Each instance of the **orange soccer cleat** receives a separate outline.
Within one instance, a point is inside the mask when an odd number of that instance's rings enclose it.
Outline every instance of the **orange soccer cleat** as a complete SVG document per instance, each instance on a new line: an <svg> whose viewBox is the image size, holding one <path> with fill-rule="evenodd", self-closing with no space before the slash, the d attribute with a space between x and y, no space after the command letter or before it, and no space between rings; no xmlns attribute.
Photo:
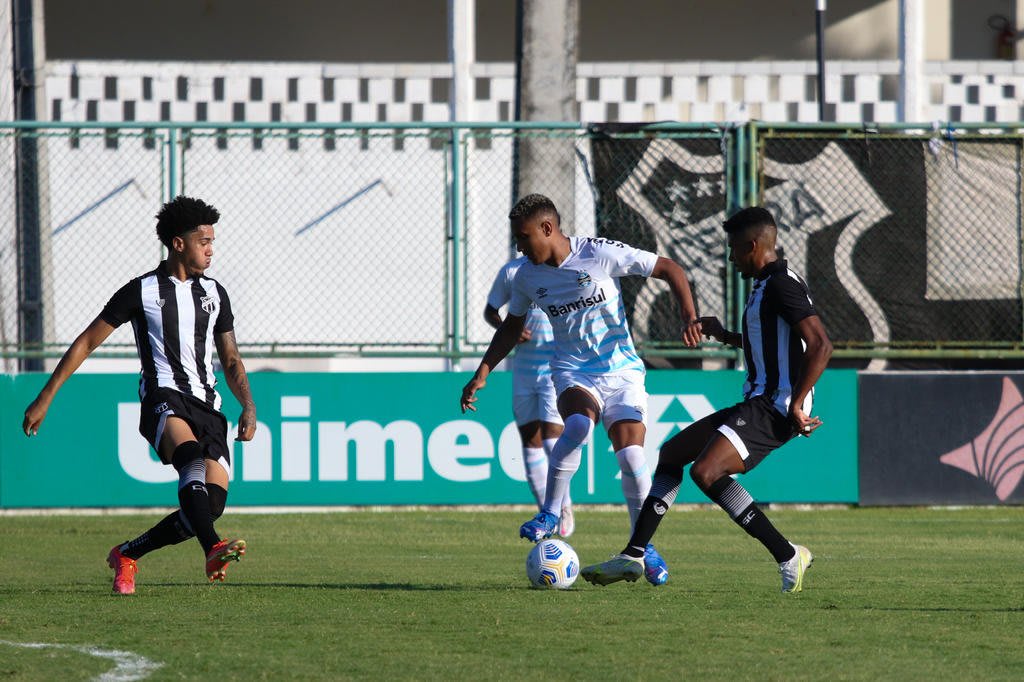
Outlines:
<svg viewBox="0 0 1024 682"><path fill-rule="evenodd" d="M120 545L115 545L110 551L107 558L107 562L110 568L114 569L113 592L119 594L133 594L135 591L135 576L138 570L136 560L132 559L121 554L120 549Z"/></svg>
<svg viewBox="0 0 1024 682"><path fill-rule="evenodd" d="M212 582L216 580L225 581L226 567L229 561L238 561L246 550L246 541L239 539L235 540L222 540L215 545L207 555L206 566L206 572L208 579Z"/></svg>

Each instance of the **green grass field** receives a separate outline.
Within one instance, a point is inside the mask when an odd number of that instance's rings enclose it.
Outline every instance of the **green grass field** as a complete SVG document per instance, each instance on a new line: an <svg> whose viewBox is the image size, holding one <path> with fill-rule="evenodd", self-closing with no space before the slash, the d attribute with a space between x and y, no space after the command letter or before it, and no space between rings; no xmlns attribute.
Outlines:
<svg viewBox="0 0 1024 682"><path fill-rule="evenodd" d="M643 582L595 587L580 581L568 592L529 590L523 568L529 545L515 536L528 511L405 511L264 515L232 514L230 507L218 530L248 539L250 550L241 563L230 566L226 584L205 585L200 550L194 541L159 551L141 560L135 596L112 596L105 554L111 545L147 528L158 516L0 516L0 680L92 680L114 669L115 661L68 648L15 646L33 643L131 652L161 665L144 679L614 679L766 679L1018 680L1024 678L1024 508L771 510L771 517L790 538L810 547L816 558L800 595L780 595L777 569L765 551L716 509L672 510L656 540L672 571L669 584L656 589ZM581 509L572 542L584 565L602 560L625 544L626 512Z"/></svg>

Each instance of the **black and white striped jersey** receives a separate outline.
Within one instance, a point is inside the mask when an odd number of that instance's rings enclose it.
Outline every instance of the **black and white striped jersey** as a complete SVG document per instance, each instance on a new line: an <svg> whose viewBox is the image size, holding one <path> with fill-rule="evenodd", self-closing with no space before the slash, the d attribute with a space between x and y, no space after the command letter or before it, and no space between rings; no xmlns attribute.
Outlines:
<svg viewBox="0 0 1024 682"><path fill-rule="evenodd" d="M132 323L142 368L139 393L141 398L158 387L166 387L198 398L214 409L220 410L221 398L215 389L216 381L213 370L213 355L215 334L233 331L233 317L229 299L224 288L213 279L203 276L190 277L185 282L168 275L164 261L154 270L131 280L114 294L100 313L101 319L116 327L128 321Z"/></svg>
<svg viewBox="0 0 1024 682"><path fill-rule="evenodd" d="M747 377L744 386L744 397L748 399L760 395L769 395L775 408L784 415L788 413L793 386L797 379L805 346L803 340L792 329L798 322L817 313L804 280L789 268L783 258L769 264L755 277L743 314L743 346L747 368ZM813 396L813 389L804 401L803 411L810 415Z"/></svg>

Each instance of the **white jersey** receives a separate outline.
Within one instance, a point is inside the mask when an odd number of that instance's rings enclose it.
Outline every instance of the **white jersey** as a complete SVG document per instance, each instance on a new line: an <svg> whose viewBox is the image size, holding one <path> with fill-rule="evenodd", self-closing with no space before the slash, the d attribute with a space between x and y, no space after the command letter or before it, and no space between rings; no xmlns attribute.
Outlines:
<svg viewBox="0 0 1024 682"><path fill-rule="evenodd" d="M531 302L545 312L551 323L554 335L555 356L551 363L553 371L571 371L595 374L610 374L634 371L644 372L644 365L635 350L629 331L618 278L627 275L651 276L658 258L656 254L603 238L570 237L570 253L559 267L528 262L521 266L513 282L509 313L518 316L525 314Z"/></svg>
<svg viewBox="0 0 1024 682"><path fill-rule="evenodd" d="M550 363L554 356L552 327L546 315L535 306L530 304L524 326L531 331L531 337L528 341L517 345L512 362L513 371L519 376L550 379L551 370ZM498 310L510 301L512 294L512 283L516 274L524 264L529 264L529 260L523 256L508 262L499 270L487 298L487 304Z"/></svg>

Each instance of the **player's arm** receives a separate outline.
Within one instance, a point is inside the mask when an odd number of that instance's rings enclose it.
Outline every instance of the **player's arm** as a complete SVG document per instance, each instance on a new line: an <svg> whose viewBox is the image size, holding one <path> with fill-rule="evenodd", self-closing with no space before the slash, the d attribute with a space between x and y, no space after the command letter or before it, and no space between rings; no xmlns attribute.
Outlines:
<svg viewBox="0 0 1024 682"><path fill-rule="evenodd" d="M819 418L806 415L801 408L804 400L824 371L832 354L833 346L818 315L811 315L797 322L793 328L803 341L805 346L799 369L799 378L795 383L790 405L790 418L799 434L808 435L822 424Z"/></svg>
<svg viewBox="0 0 1024 682"><path fill-rule="evenodd" d="M486 303L483 316L485 320L492 328L496 329L500 327L502 320L498 309L489 304Z"/></svg>
<svg viewBox="0 0 1024 682"><path fill-rule="evenodd" d="M256 429L256 411L250 388L246 371L239 352L233 330L215 334L215 342L219 358L223 368L226 381L231 391L242 407L242 411L238 421L237 441L251 441Z"/></svg>
<svg viewBox="0 0 1024 682"><path fill-rule="evenodd" d="M64 354L39 394L25 410L23 425L23 431L28 437L36 434L57 392L64 383L81 365L96 348L114 331L115 327L98 316L76 339Z"/></svg>
<svg viewBox="0 0 1024 682"><path fill-rule="evenodd" d="M821 425L821 419L803 413L802 404L825 369L832 354L832 346L805 284L790 276L770 277L765 286L764 296L773 309L789 324L792 333L797 334L803 342L804 350L800 360L797 379L793 383L793 389L790 400L789 417L795 431L802 435L808 435Z"/></svg>
<svg viewBox="0 0 1024 682"><path fill-rule="evenodd" d="M701 326L701 333L722 343L739 348L743 346L743 337L742 333L726 330L717 317L712 316L700 318Z"/></svg>
<svg viewBox="0 0 1024 682"><path fill-rule="evenodd" d="M484 319L495 329L499 328L503 321L500 314L499 310L490 304L486 304L484 312ZM532 338L532 331L524 325L518 343L524 343Z"/></svg>
<svg viewBox="0 0 1024 682"><path fill-rule="evenodd" d="M682 327L682 337L685 344L689 347L695 347L700 344L701 322L697 317L696 310L691 291L684 269L673 260L659 256L652 271L651 276L667 283L676 299L680 310Z"/></svg>
<svg viewBox="0 0 1024 682"><path fill-rule="evenodd" d="M495 331L490 344L473 376L463 389L460 404L463 413L468 409L475 412L476 392L485 387L487 377L490 373L512 350L519 341L525 325L525 315L519 316L509 314Z"/></svg>

